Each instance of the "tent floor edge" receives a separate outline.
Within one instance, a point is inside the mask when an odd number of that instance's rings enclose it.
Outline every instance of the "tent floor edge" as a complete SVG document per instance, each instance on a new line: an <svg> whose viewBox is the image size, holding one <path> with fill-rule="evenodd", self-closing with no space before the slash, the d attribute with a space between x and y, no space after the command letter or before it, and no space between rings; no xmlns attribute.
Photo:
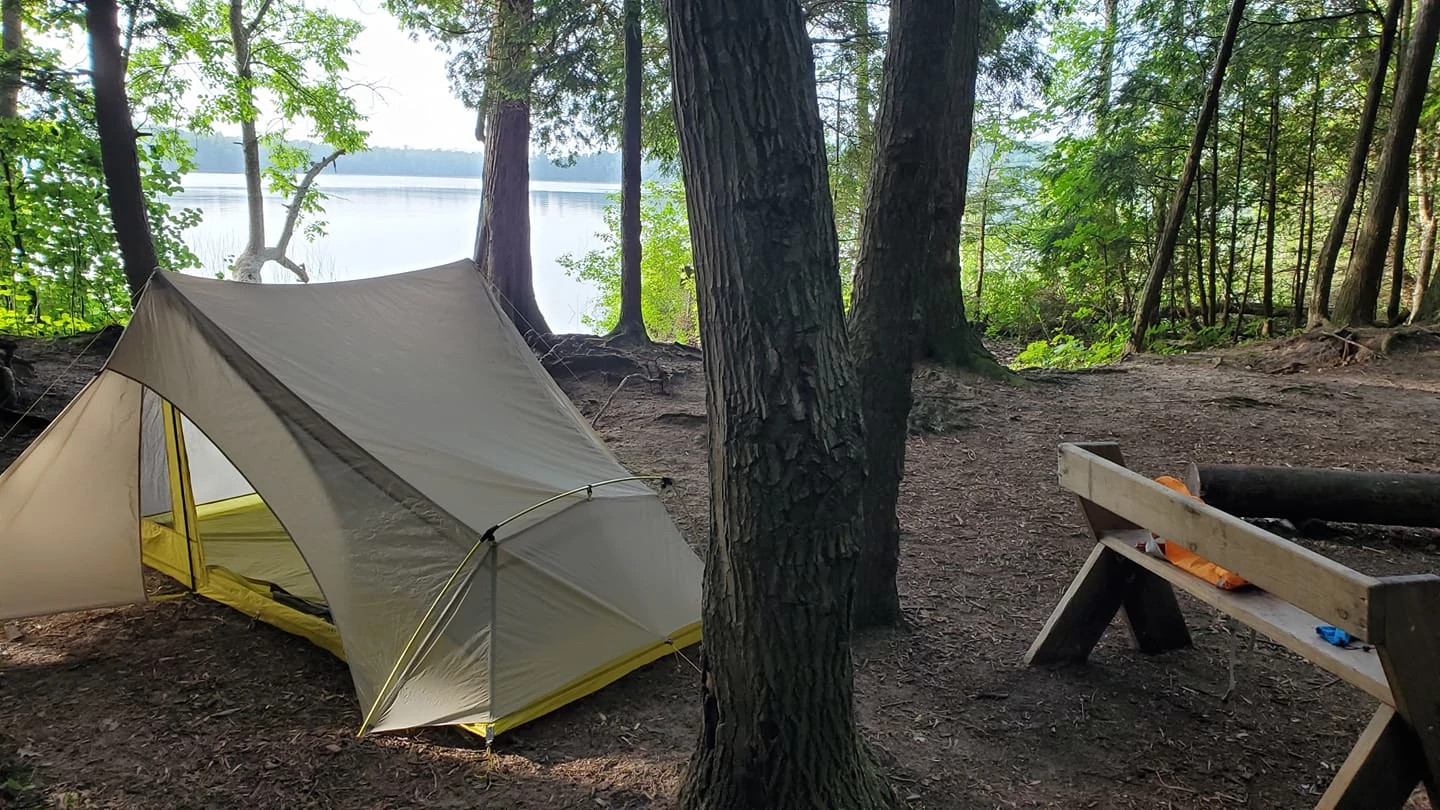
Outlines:
<svg viewBox="0 0 1440 810"><path fill-rule="evenodd" d="M459 728L491 741L497 735L521 726L600 690L632 672L674 652L678 652L700 642L702 637L701 623L697 621L675 631L668 638L619 657L514 711L504 715L489 723L457 724Z"/></svg>

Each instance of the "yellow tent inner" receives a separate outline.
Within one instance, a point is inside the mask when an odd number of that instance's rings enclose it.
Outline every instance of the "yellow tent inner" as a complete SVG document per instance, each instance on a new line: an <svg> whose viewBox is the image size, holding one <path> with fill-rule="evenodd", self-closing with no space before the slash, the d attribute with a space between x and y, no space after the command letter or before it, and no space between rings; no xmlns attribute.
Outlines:
<svg viewBox="0 0 1440 810"><path fill-rule="evenodd" d="M155 507L142 519L141 532L143 563L199 594L305 639L345 660L343 645L315 578L287 531L259 494L251 492L197 503L186 437L203 442L211 463L223 463L236 478L239 473L177 408L156 396L152 402L159 410L158 419L152 414L146 429L163 430L163 462L158 437L148 437L155 445L154 452L142 460L142 475L157 482L155 493L168 492L168 510L156 511L163 497L155 496ZM701 640L700 623L695 622L663 641L624 654L519 709L487 723L459 726L488 739L594 692L636 669Z"/></svg>

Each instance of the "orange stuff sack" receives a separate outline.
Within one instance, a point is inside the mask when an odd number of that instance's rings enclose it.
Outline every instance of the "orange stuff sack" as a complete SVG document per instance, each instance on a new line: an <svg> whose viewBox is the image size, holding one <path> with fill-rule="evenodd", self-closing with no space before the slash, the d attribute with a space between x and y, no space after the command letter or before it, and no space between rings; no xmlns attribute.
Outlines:
<svg viewBox="0 0 1440 810"><path fill-rule="evenodd" d="M1232 590L1247 586L1248 582L1240 576L1201 557L1178 544L1166 541L1164 545L1165 556L1170 563L1222 589ZM1162 476L1154 480L1161 484L1196 500L1203 502L1199 497L1190 493L1186 484L1170 476Z"/></svg>

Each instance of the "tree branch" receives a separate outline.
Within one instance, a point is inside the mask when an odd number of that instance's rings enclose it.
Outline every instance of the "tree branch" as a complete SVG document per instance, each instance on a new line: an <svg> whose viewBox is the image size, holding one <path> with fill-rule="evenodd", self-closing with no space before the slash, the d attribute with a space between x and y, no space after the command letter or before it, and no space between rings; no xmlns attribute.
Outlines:
<svg viewBox="0 0 1440 810"><path fill-rule="evenodd" d="M296 188L291 200L281 234L273 250L279 255L274 260L283 264L288 261L285 257L302 209L302 202L319 174L344 154L344 150L336 150L325 158L312 164ZM303 267L296 272L305 280ZM287 265L293 272L296 268Z"/></svg>
<svg viewBox="0 0 1440 810"><path fill-rule="evenodd" d="M274 0L264 0L253 19L245 27L247 36L253 36L261 23L264 17L268 12Z"/></svg>

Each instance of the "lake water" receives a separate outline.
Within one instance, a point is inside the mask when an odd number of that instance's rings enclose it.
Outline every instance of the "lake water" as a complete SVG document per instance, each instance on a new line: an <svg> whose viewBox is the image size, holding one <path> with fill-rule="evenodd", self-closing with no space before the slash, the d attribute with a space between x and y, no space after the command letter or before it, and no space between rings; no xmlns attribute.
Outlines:
<svg viewBox="0 0 1440 810"><path fill-rule="evenodd" d="M310 243L297 234L291 250L292 258L305 265L313 282L343 280L391 274L445 263L472 256L481 196L479 178L367 176L326 174L317 185L326 193L326 234ZM619 188L610 184L532 182L530 196L534 280L538 302L552 329L561 332L584 331L579 319L595 295L594 288L566 276L556 259L567 253L578 255L598 247L608 195ZM202 211L203 221L185 234L188 243L204 265L196 274L213 275L224 270L244 245L246 229L243 175L198 173L185 176L185 190L174 202ZM285 216L284 201L277 197L266 197L267 239L277 238ZM266 282L288 283L294 280L290 272L272 262L263 273Z"/></svg>

